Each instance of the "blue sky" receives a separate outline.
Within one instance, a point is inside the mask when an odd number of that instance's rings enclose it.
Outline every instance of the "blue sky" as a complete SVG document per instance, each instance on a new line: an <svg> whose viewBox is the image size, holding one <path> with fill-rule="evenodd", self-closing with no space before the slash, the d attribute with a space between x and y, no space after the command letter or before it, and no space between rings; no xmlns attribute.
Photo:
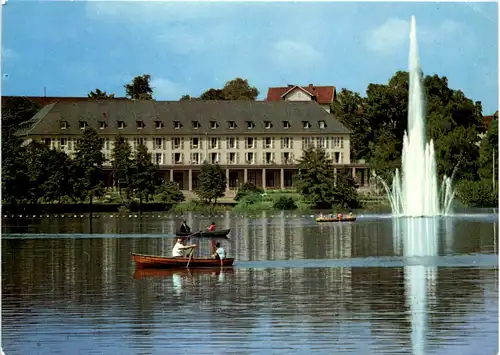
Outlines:
<svg viewBox="0 0 500 355"><path fill-rule="evenodd" d="M261 92L259 98L265 98L268 87L295 84L333 85L364 93L369 83L386 83L397 70L406 70L408 65L408 37L410 16L416 16L421 62L425 73L446 76L452 89L460 89L473 100L482 101L484 114L492 114L498 108L498 12L496 3L345 3L325 2L265 3L180 3L104 1L66 2L9 0L3 8L2 29L2 95L42 95L45 85L48 96L81 96L96 88L124 96L123 85L137 75L148 73L152 75L156 100L177 100L183 93L195 96L212 87L222 87L225 82L238 76L245 78Z"/></svg>

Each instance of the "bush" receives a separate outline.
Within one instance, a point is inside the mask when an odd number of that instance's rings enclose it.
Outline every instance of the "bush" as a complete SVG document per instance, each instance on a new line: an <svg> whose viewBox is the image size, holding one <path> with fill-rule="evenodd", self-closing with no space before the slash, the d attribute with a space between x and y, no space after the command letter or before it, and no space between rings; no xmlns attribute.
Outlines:
<svg viewBox="0 0 500 355"><path fill-rule="evenodd" d="M463 180L458 183L456 189L456 194L458 198L465 206L470 207L496 207L498 204L498 197L497 193L493 188L492 182L487 180L473 181Z"/></svg>
<svg viewBox="0 0 500 355"><path fill-rule="evenodd" d="M279 198L274 201L273 206L274 209L283 210L292 210L297 209L297 205L292 197L282 196L279 197Z"/></svg>
<svg viewBox="0 0 500 355"><path fill-rule="evenodd" d="M193 212L209 213L222 212L231 208L228 206L215 205L208 203L204 203L199 200L189 200L180 203L175 206L173 210L178 213Z"/></svg>
<svg viewBox="0 0 500 355"><path fill-rule="evenodd" d="M235 201L239 201L240 200L246 196L254 194L261 194L265 191L261 188L256 186L250 182L245 182L247 183L244 183L238 188L237 193L234 199Z"/></svg>

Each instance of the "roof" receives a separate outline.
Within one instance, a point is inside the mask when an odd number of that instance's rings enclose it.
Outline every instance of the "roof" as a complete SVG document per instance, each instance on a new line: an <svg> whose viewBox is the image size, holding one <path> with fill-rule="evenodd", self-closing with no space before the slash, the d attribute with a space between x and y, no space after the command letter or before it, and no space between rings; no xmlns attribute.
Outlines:
<svg viewBox="0 0 500 355"><path fill-rule="evenodd" d="M115 100L91 101L81 102L56 102L45 107L30 120L21 124L17 135L81 135L80 121L85 122L100 134L115 135L119 132L125 135L153 135L214 134L274 134L287 132L291 134L303 133L322 134L334 133L349 134L349 130L338 121L333 115L328 113L315 102L297 102L281 101L277 102L253 101L151 101L134 100L120 101ZM256 124L252 130L247 128L249 120ZM193 120L200 123L199 129L193 128ZM142 121L144 125L142 129L137 128L137 121ZM218 127L211 130L211 122L217 122ZM61 121L68 123L66 129L61 128ZM306 121L312 124L310 128L303 128ZM126 126L122 129L117 129L120 121ZM290 124L290 128L284 129L284 120ZM163 127L156 129L157 120L161 122ZM180 122L181 128L174 128L175 122ZM320 121L325 121L325 127L320 129ZM229 122L233 122L236 126L230 130ZM106 122L107 127L101 129L101 122ZM271 123L271 128L266 128L267 123Z"/></svg>
<svg viewBox="0 0 500 355"><path fill-rule="evenodd" d="M483 123L486 128L488 128L492 120L496 119L497 121L498 119L498 111L496 111L493 115L487 116L483 116Z"/></svg>
<svg viewBox="0 0 500 355"><path fill-rule="evenodd" d="M297 88L306 92L313 96L319 104L330 104L334 101L336 89L335 86L315 86L310 84L307 86L289 85L285 87L273 87L269 88L267 96L266 101L279 101L284 99L283 96L287 93L292 91Z"/></svg>
<svg viewBox="0 0 500 355"><path fill-rule="evenodd" d="M86 96L84 97L57 97L35 96L21 96L30 100L43 106L57 102L83 102L91 100L95 100L96 99L91 99ZM20 96L2 96L2 102L9 99L13 98L20 97ZM107 100L130 100L125 97L115 97L114 98L110 98Z"/></svg>

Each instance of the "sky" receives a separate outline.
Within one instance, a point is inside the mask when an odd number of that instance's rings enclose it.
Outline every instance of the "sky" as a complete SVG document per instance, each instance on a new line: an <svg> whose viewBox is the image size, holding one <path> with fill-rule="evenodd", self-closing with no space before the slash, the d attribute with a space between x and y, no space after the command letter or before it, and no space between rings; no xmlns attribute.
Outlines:
<svg viewBox="0 0 500 355"><path fill-rule="evenodd" d="M229 80L242 76L259 89L259 99L265 99L268 87L289 85L334 85L339 92L343 87L364 94L369 83L386 83L396 71L408 69L409 33L411 15L415 15L422 68L425 74L447 76L450 88L462 90L466 96L483 104L483 115L493 114L498 108L498 11L496 3L489 3L321 2L246 2L195 2L47 1L8 0L2 11L2 95L42 96L45 88L47 96L86 96L89 91L97 88L121 96L125 95L124 85L137 75L151 74L155 99L160 100L178 100L184 93L196 97L209 88L220 88Z"/></svg>

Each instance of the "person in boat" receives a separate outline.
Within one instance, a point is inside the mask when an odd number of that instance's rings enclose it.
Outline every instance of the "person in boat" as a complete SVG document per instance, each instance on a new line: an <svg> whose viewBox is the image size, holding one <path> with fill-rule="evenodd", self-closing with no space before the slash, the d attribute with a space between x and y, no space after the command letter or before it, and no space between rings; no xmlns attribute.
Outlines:
<svg viewBox="0 0 500 355"><path fill-rule="evenodd" d="M349 218L352 218L353 217L353 213L351 212L349 212Z"/></svg>
<svg viewBox="0 0 500 355"><path fill-rule="evenodd" d="M344 218L343 217L343 214L339 213L338 215L337 213L337 218L340 219Z"/></svg>
<svg viewBox="0 0 500 355"><path fill-rule="evenodd" d="M177 241L172 250L172 256L175 257L185 257L185 251L187 250L191 251L192 250L196 247L196 244L186 245L184 245L184 238L177 238Z"/></svg>
<svg viewBox="0 0 500 355"><path fill-rule="evenodd" d="M219 260L223 260L225 257L225 252L224 248L221 247L220 242L217 242L215 245L216 249L214 253L213 255L212 253L212 258Z"/></svg>
<svg viewBox="0 0 500 355"><path fill-rule="evenodd" d="M323 219L325 217L322 212L320 212L318 217L319 219Z"/></svg>
<svg viewBox="0 0 500 355"><path fill-rule="evenodd" d="M191 232L191 228L190 228L185 220L182 223L181 227L180 228L180 232L183 233L189 233Z"/></svg>
<svg viewBox="0 0 500 355"><path fill-rule="evenodd" d="M216 226L215 222L212 222L210 226L207 228L209 232L211 232L215 231L216 227Z"/></svg>

